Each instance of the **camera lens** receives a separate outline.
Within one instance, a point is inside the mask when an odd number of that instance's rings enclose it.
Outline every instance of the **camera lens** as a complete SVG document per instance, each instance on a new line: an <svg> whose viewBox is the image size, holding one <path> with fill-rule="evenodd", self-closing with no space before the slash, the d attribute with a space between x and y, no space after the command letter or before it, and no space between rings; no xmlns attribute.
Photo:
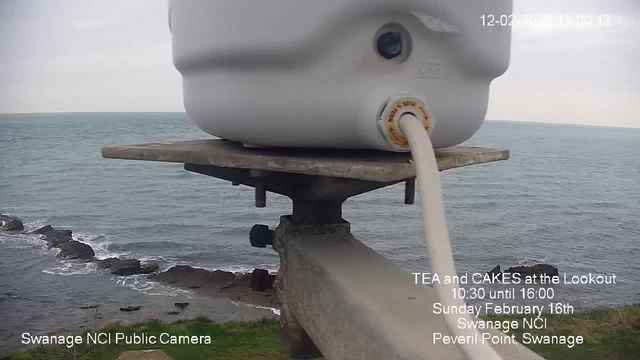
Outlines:
<svg viewBox="0 0 640 360"><path fill-rule="evenodd" d="M403 47L402 40L402 34L399 32L386 32L380 35L377 40L376 43L377 50L380 55L386 59L392 59L397 57L402 54Z"/></svg>

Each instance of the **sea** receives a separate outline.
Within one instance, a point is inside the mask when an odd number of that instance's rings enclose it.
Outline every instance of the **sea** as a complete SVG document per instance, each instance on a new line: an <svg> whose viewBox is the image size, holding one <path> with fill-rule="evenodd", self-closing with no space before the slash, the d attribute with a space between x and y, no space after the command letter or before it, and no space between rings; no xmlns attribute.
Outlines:
<svg viewBox="0 0 640 360"><path fill-rule="evenodd" d="M279 260L274 250L250 247L249 231L254 224L278 225L280 215L291 214L291 200L269 192L266 208L254 208L254 189L183 170L182 164L103 159L100 148L113 145L211 138L194 126L184 113L57 113L53 114L0 114L0 213L21 217L28 231L49 224L57 228L72 229L76 239L92 245L98 258L121 256L159 263L163 269L177 264L239 272L260 268L277 271ZM511 150L510 160L441 172L444 203L458 274L485 272L500 264L503 268L540 263L551 264L567 275L616 274L616 285L587 285L555 286L555 301L569 301L578 309L640 303L640 129L583 126L488 120L467 144ZM187 291L155 283L144 276L116 277L95 268L95 264L61 260L37 235L0 233L0 349L17 349L20 332L27 331L45 333L65 324L72 326L79 316L76 306L89 303L125 303L134 297L138 302L160 296L194 296ZM429 272L418 205L403 204L404 186L394 185L349 199L344 205L343 217L351 223L353 235L409 272Z"/></svg>

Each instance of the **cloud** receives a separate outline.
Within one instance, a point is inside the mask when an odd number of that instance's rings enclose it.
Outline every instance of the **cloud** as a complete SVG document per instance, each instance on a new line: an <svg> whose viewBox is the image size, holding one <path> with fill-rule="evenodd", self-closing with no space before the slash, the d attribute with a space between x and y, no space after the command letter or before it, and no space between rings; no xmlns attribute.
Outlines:
<svg viewBox="0 0 640 360"><path fill-rule="evenodd" d="M591 1L525 2L516 2L515 17L534 14L552 14L564 16L565 23L561 24L559 19L551 25L534 22L513 26L511 61L509 70L493 83L488 118L501 119L594 124L631 127L640 127L640 117L635 105L640 99L640 45L636 38L640 31L640 11L629 3L617 1L606 4ZM591 24L577 23L576 16L591 15ZM605 14L610 22L600 22L596 18ZM540 7L537 13L533 4Z"/></svg>
<svg viewBox="0 0 640 360"><path fill-rule="evenodd" d="M99 1L95 0L69 0L64 2L36 1L23 2L15 0L3 2L8 4L4 18L10 21L3 26L12 30L11 37L1 39L3 47L11 49L10 53L0 57L0 112L96 111L183 111L180 76L172 66L170 37L167 21L167 5L164 1L128 0Z"/></svg>

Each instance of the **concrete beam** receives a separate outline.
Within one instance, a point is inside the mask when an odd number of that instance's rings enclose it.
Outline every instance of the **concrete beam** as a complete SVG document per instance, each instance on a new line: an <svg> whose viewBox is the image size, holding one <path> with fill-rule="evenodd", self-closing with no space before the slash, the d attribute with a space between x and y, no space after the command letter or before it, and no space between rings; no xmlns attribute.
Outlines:
<svg viewBox="0 0 640 360"><path fill-rule="evenodd" d="M439 301L434 289L414 284L412 276L356 239L351 235L349 223L316 226L294 224L289 217L283 216L275 233L274 246L281 256L281 266L276 281L276 289L285 307L285 322L282 329L283 341L294 359L310 359L314 354L315 345L327 360L422 360L433 359L464 360L464 355L456 345L434 344L432 340L434 332L450 335L443 316L434 314L432 305ZM535 360L542 359L522 345L501 345L494 347L505 360ZM309 344L305 335L304 331L313 342Z"/></svg>

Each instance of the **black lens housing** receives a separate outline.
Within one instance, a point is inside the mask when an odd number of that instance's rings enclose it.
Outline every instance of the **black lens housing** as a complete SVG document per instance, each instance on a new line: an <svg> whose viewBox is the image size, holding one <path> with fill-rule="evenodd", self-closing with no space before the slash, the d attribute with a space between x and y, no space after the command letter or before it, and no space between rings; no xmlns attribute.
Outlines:
<svg viewBox="0 0 640 360"><path fill-rule="evenodd" d="M379 55L386 59L392 59L396 58L402 54L403 48L403 41L401 32L395 31L390 31L380 34L376 41L376 49Z"/></svg>

